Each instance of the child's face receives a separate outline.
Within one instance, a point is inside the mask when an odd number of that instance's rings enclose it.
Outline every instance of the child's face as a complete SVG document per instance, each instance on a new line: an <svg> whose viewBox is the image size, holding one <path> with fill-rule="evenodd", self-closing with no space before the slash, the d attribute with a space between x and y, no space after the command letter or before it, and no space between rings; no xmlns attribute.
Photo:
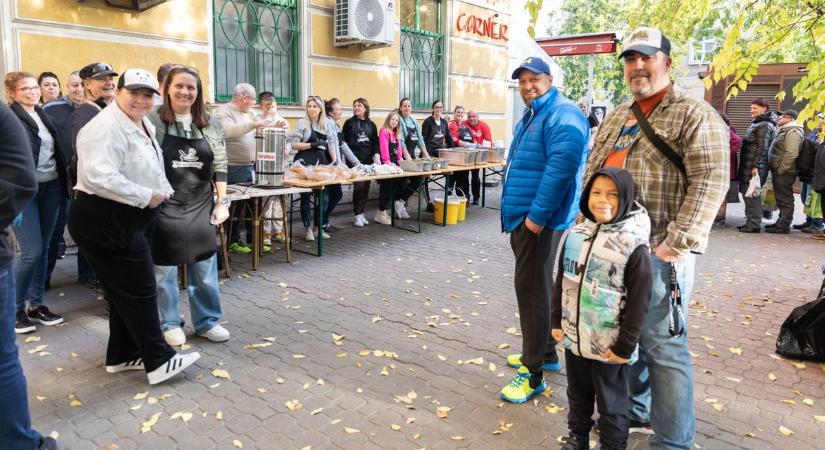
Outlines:
<svg viewBox="0 0 825 450"><path fill-rule="evenodd" d="M594 181L591 188L588 204L591 213L598 223L609 223L615 218L618 212L620 200L619 199L619 191L614 181L609 176L598 176Z"/></svg>
<svg viewBox="0 0 825 450"><path fill-rule="evenodd" d="M264 101L260 102L260 108L263 114L266 115L273 114L277 113L277 106L275 102L273 101Z"/></svg>

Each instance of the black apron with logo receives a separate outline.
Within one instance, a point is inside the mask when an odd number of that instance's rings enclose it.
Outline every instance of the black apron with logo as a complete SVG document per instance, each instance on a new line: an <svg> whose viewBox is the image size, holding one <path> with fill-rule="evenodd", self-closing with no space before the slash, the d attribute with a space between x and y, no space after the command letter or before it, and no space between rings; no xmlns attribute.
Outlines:
<svg viewBox="0 0 825 450"><path fill-rule="evenodd" d="M210 257L216 252L215 228L209 223L214 204L212 179L214 174L213 164L214 154L206 138L191 139L169 135L168 128L161 146L163 153L166 176L175 192L171 198L164 203L152 236L152 256L155 264L165 266L185 264L201 261Z"/></svg>
<svg viewBox="0 0 825 450"><path fill-rule="evenodd" d="M435 125L431 136L428 136L425 142L428 152L432 152L446 147L446 134L448 131L447 123L442 117L438 122L434 122Z"/></svg>
<svg viewBox="0 0 825 450"><path fill-rule="evenodd" d="M405 146L411 157L415 157L415 152L417 151L417 147L419 139L418 132L414 123L413 126L408 126L405 121L404 125L406 129Z"/></svg>
<svg viewBox="0 0 825 450"><path fill-rule="evenodd" d="M398 142L394 142L390 141L388 146L389 156L390 161L392 164L399 165L398 148Z"/></svg>
<svg viewBox="0 0 825 450"><path fill-rule="evenodd" d="M458 137L460 141L471 143L473 142L473 136L471 130L470 130L466 127L460 124L458 126Z"/></svg>
<svg viewBox="0 0 825 450"><path fill-rule="evenodd" d="M329 164L326 151L312 148L309 149L298 151L293 160L294 161L301 160L305 166L313 166L319 164L324 165ZM318 142L323 142L328 149L327 135L314 130L312 130L310 137L307 143Z"/></svg>
<svg viewBox="0 0 825 450"><path fill-rule="evenodd" d="M372 164L373 160L374 148L372 142L373 137L372 128L366 123L368 119L364 120L356 120L354 128L355 136L355 142L348 142L348 145L353 153L359 160L363 164Z"/></svg>

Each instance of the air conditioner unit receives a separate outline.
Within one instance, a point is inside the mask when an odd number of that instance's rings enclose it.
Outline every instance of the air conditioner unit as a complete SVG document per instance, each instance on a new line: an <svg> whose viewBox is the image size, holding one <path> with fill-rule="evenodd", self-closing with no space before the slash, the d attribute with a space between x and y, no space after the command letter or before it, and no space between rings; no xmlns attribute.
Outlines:
<svg viewBox="0 0 825 450"><path fill-rule="evenodd" d="M358 44L368 48L385 47L393 44L395 29L395 0L336 0L334 12L334 46L341 47Z"/></svg>

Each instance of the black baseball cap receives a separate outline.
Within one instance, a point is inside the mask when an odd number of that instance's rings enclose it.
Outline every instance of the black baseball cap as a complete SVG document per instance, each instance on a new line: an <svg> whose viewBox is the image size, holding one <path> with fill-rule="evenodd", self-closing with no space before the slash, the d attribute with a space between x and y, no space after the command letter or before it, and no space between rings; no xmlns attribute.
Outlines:
<svg viewBox="0 0 825 450"><path fill-rule="evenodd" d="M780 116L785 116L790 117L794 120L796 120L797 119L799 114L798 111L792 109L788 109L786 110L778 112Z"/></svg>
<svg viewBox="0 0 825 450"><path fill-rule="evenodd" d="M98 79L106 76L110 76L117 77L118 73L115 72L111 66L105 63L96 62L88 65L84 67L79 71L79 75L82 80L89 79Z"/></svg>

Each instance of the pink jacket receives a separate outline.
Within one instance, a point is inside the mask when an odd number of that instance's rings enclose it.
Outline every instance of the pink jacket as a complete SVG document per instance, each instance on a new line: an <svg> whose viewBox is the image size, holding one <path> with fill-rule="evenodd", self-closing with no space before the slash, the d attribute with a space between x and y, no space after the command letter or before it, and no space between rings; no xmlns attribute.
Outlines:
<svg viewBox="0 0 825 450"><path fill-rule="evenodd" d="M381 128L379 132L379 144L380 156L382 164L390 164L390 152L389 154L390 143L396 143L398 142L395 136L386 128ZM399 145L396 147L397 157L398 162L403 159L402 147Z"/></svg>

